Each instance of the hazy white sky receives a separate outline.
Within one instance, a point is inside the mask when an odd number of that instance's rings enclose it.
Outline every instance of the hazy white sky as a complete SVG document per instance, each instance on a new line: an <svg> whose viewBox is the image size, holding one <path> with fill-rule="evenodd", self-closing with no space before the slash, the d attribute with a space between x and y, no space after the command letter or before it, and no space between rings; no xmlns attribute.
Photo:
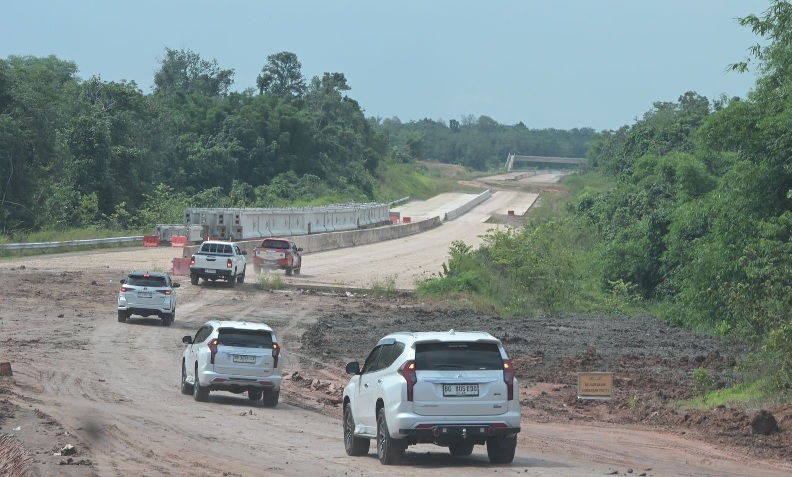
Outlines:
<svg viewBox="0 0 792 477"><path fill-rule="evenodd" d="M722 94L744 97L755 84L755 75L726 72L727 65L742 60L750 46L760 41L748 28L738 25L736 18L765 12L770 0L214 0L6 0L2 4L3 19L0 31L0 59L13 55L55 56L76 62L82 79L97 75L106 81L133 80L148 94L165 48L190 50L236 72L234 89L251 88L270 54L288 50L296 54L308 79L326 72L343 72L352 88L347 94L359 102L367 116L396 117L405 122L425 118L447 121L469 115L486 115L503 125L522 122L530 128L573 128L616 129L642 116L657 101L673 101L689 90L714 99Z"/></svg>

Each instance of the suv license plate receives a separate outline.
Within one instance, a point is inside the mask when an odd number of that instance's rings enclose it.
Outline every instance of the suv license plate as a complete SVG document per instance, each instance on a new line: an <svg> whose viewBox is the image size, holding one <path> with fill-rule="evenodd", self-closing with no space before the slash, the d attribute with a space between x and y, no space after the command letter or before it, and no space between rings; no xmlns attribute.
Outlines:
<svg viewBox="0 0 792 477"><path fill-rule="evenodd" d="M213 269L207 269L206 268L205 273L211 274L215 273L215 270Z"/></svg>
<svg viewBox="0 0 792 477"><path fill-rule="evenodd" d="M478 384L443 384L443 396L447 397L468 396L479 396L479 389Z"/></svg>
<svg viewBox="0 0 792 477"><path fill-rule="evenodd" d="M256 359L256 357L255 356L247 355L233 355L233 361L236 363L255 363Z"/></svg>
<svg viewBox="0 0 792 477"><path fill-rule="evenodd" d="M152 293L151 292L147 292L141 291L142 292L138 292L138 297L145 298L150 298L152 297Z"/></svg>

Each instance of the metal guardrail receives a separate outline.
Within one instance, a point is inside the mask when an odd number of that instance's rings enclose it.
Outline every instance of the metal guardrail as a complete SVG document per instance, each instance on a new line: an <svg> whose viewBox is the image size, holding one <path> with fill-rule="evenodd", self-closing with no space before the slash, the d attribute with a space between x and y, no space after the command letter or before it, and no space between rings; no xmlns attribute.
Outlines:
<svg viewBox="0 0 792 477"><path fill-rule="evenodd" d="M121 237L101 239L93 239L75 240L59 242L14 243L8 244L0 244L0 249L7 250L23 250L46 249L53 249L69 247L88 246L107 244L118 244L138 242L142 243L144 236L131 236L129 237Z"/></svg>

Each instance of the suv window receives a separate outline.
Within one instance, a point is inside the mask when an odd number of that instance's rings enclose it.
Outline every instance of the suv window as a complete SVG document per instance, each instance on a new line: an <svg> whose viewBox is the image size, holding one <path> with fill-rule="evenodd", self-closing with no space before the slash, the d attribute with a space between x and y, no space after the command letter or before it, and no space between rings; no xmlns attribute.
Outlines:
<svg viewBox="0 0 792 477"><path fill-rule="evenodd" d="M161 276L130 275L126 280L126 284L133 286L154 287L167 287L168 285L165 277Z"/></svg>
<svg viewBox="0 0 792 477"><path fill-rule="evenodd" d="M503 370L503 363L498 346L492 343L445 342L416 344L416 370L441 370L445 369L464 370Z"/></svg>
<svg viewBox="0 0 792 477"><path fill-rule="evenodd" d="M262 248L285 249L289 249L290 247L288 242L279 240L264 240L262 244Z"/></svg>
<svg viewBox="0 0 792 477"><path fill-rule="evenodd" d="M388 345L383 345L379 357L378 357L376 369L378 370L387 368L401 355L405 347L404 343L396 342L394 344Z"/></svg>
<svg viewBox="0 0 792 477"><path fill-rule="evenodd" d="M195 337L193 341L195 343L201 343L207 339L213 330L211 326L202 326L196 333Z"/></svg>
<svg viewBox="0 0 792 477"><path fill-rule="evenodd" d="M272 348L273 342L271 333L265 330L252 330L232 328L220 328L218 331L218 344L223 345L230 346L254 348Z"/></svg>
<svg viewBox="0 0 792 477"><path fill-rule="evenodd" d="M377 363L378 357L383 346L376 346L372 351L367 358L362 369L361 373L363 374L378 370L376 367Z"/></svg>

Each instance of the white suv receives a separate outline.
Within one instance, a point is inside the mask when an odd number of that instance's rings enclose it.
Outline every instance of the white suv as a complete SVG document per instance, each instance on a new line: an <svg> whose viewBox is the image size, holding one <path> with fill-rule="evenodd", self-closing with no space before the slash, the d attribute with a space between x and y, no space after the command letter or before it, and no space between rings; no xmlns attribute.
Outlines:
<svg viewBox="0 0 792 477"><path fill-rule="evenodd" d="M272 407L277 405L282 380L280 350L274 331L267 324L233 321L218 321L212 320L201 326L194 336L184 336L182 342L187 344L181 362L182 371L181 390L183 394L193 394L196 401L207 401L210 391L221 390L238 394L246 391L251 401L263 400L263 406Z"/></svg>
<svg viewBox="0 0 792 477"><path fill-rule="evenodd" d="M488 456L492 463L511 463L514 457L521 416L515 372L500 341L488 333L480 332L397 332L383 337L369 355L361 370L358 361L347 364L346 371L353 376L343 392L343 421L345 449L349 456L367 455L371 439L376 439L378 459L384 464L397 464L410 444L427 443L448 447L451 455L468 456L476 444L486 444Z"/></svg>
<svg viewBox="0 0 792 477"><path fill-rule="evenodd" d="M160 317L164 326L170 326L175 319L177 299L176 289L181 285L172 281L169 274L161 272L133 271L124 279L120 280L121 286L117 300L118 308L118 322L126 322L129 317L134 314L146 317L153 315Z"/></svg>

